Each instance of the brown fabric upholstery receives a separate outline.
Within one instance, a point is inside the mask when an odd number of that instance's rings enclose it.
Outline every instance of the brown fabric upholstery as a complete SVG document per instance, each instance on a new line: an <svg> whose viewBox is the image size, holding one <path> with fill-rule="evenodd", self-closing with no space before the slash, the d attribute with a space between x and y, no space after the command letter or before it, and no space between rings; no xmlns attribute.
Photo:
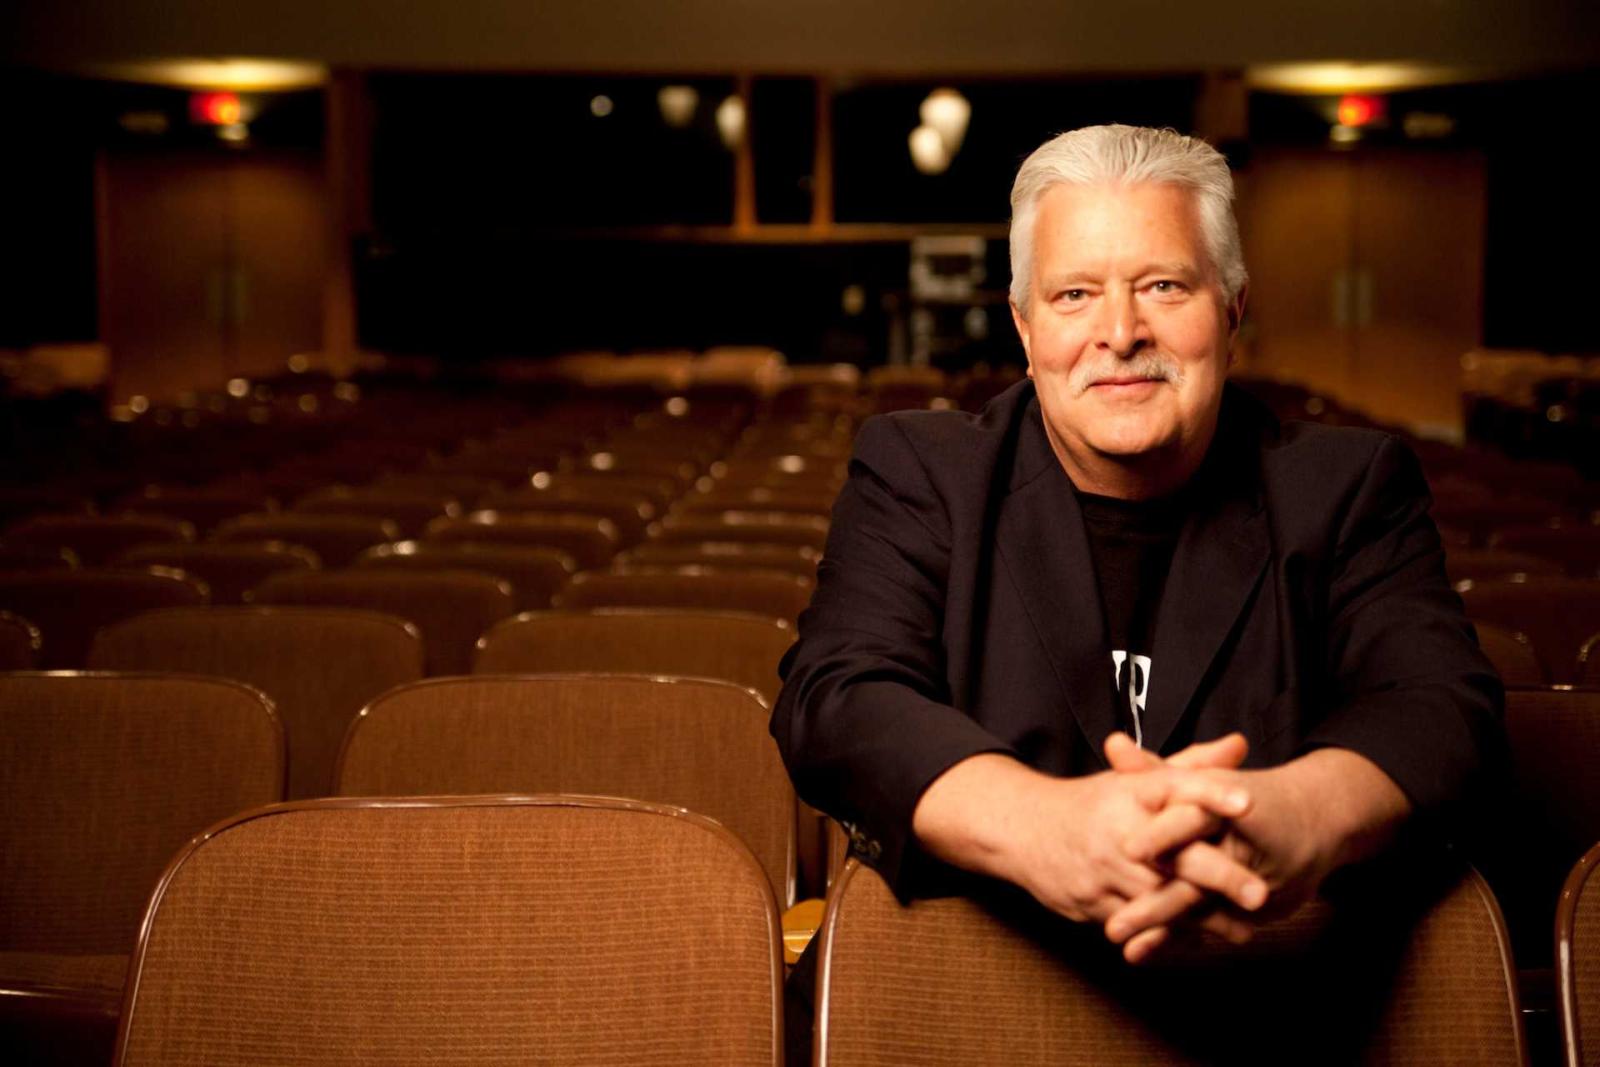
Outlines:
<svg viewBox="0 0 1600 1067"><path fill-rule="evenodd" d="M1460 591L1470 619L1487 621L1528 635L1548 677L1554 683L1569 683L1575 675L1577 656L1583 640L1600 629L1600 580L1529 576L1524 582L1500 581L1475 582Z"/></svg>
<svg viewBox="0 0 1600 1067"><path fill-rule="evenodd" d="M211 537L222 544L246 541L280 541L302 546L314 552L326 568L346 567L362 550L377 544L392 542L399 538L399 529L393 522L380 518L356 515L321 515L293 512L289 513L263 513L236 517L220 524Z"/></svg>
<svg viewBox="0 0 1600 1067"><path fill-rule="evenodd" d="M1565 1064L1587 1067L1600 1062L1600 892L1596 891L1592 876L1600 862L1600 843L1585 851L1564 882L1556 924L1558 999L1558 1008L1565 1048Z"/></svg>
<svg viewBox="0 0 1600 1067"><path fill-rule="evenodd" d="M90 667L102 670L158 670L227 677L252 685L271 697L286 728L289 746L288 797L295 798L330 795L337 754L351 722L362 707L390 688L420 679L423 666L422 641L416 629L395 616L346 608L312 607L217 607L152 612L107 628L96 640L89 657Z"/></svg>
<svg viewBox="0 0 1600 1067"><path fill-rule="evenodd" d="M460 501L464 508L476 508L479 498L502 487L498 481L469 474L458 474L442 471L421 470L387 475L378 482L376 487L399 490L440 494Z"/></svg>
<svg viewBox="0 0 1600 1067"><path fill-rule="evenodd" d="M6 540L21 544L69 548L85 566L99 566L133 545L152 543L192 542L195 538L194 526L182 521L158 515L118 515L114 516L48 515L23 519L7 527L3 535Z"/></svg>
<svg viewBox="0 0 1600 1067"><path fill-rule="evenodd" d="M459 502L447 495L383 487L352 488L347 486L333 486L312 492L295 503L293 510L300 514L352 515L382 518L394 522L403 537L419 537L428 522L436 518L459 516L462 512Z"/></svg>
<svg viewBox="0 0 1600 1067"><path fill-rule="evenodd" d="M1446 569L1450 582L1508 579L1515 575L1558 575L1562 573L1560 565L1549 560L1523 552L1515 552L1496 549L1449 549L1446 555Z"/></svg>
<svg viewBox="0 0 1600 1067"><path fill-rule="evenodd" d="M757 486L748 488L732 487L719 487L685 496L675 506L677 511L686 514L744 511L788 512L826 517L831 513L836 493L829 490L787 489Z"/></svg>
<svg viewBox="0 0 1600 1067"><path fill-rule="evenodd" d="M83 666L94 634L102 627L142 612L161 608L201 606L208 602L208 591L195 579L172 573L101 570L70 570L62 571L16 572L0 574L0 609L9 610L30 620L39 628L42 640L38 665L47 670L76 669Z"/></svg>
<svg viewBox="0 0 1600 1067"><path fill-rule="evenodd" d="M429 524L424 540L440 543L477 542L553 548L571 555L581 569L604 566L616 552L620 542L616 527L604 517L563 513L519 513L503 515L492 511L479 511L460 519L441 519Z"/></svg>
<svg viewBox="0 0 1600 1067"><path fill-rule="evenodd" d="M194 487L150 485L121 499L118 504L119 510L160 515L189 522L202 535L227 519L243 514L273 510L276 502L263 493L239 486Z"/></svg>
<svg viewBox="0 0 1600 1067"><path fill-rule="evenodd" d="M0 525L8 525L12 522L32 515L55 514L91 514L94 509L89 495L81 490L57 484L47 485L14 485L0 486Z"/></svg>
<svg viewBox="0 0 1600 1067"><path fill-rule="evenodd" d="M168 858L189 838L225 816L282 798L284 767L283 730L269 704L259 693L232 681L178 676L11 674L0 678L0 809L7 814L0 822L0 947L9 952L100 955L130 952L146 900Z"/></svg>
<svg viewBox="0 0 1600 1067"><path fill-rule="evenodd" d="M644 537L648 523L656 517L656 506L646 498L629 493L586 491L582 488L552 486L543 488L526 487L489 494L482 501L481 508L503 514L538 513L560 513L597 515L610 520L617 529L620 545L635 544Z"/></svg>
<svg viewBox="0 0 1600 1067"><path fill-rule="evenodd" d="M382 612L411 621L422 634L427 675L468 674L477 641L495 622L514 614L514 601L510 584L481 572L450 570L411 572L375 568L316 573L286 574L271 578L254 591L254 604L340 606Z"/></svg>
<svg viewBox="0 0 1600 1067"><path fill-rule="evenodd" d="M36 666L41 644L39 629L26 619L11 612L0 610L0 671L28 670Z"/></svg>
<svg viewBox="0 0 1600 1067"><path fill-rule="evenodd" d="M664 679L622 675L479 676L423 682L391 692L373 703L351 729L340 764L337 791L343 795L416 795L515 792L567 792L630 797L680 806L718 820L749 846L769 878L779 901L787 902L791 893L795 798L789 780L766 728L767 712L757 695L729 683L694 679Z"/></svg>
<svg viewBox="0 0 1600 1067"><path fill-rule="evenodd" d="M414 571L465 570L481 572L511 583L516 611L540 610L548 607L554 594L564 586L576 570L576 564L569 555L556 549L510 544L490 544L474 542L441 543L420 541L406 541L367 549L356 561L357 568L384 568Z"/></svg>
<svg viewBox="0 0 1600 1067"><path fill-rule="evenodd" d="M58 546L24 545L12 542L0 541L0 571L29 570L43 569L50 570L75 568L81 564L78 558L69 548Z"/></svg>
<svg viewBox="0 0 1600 1067"><path fill-rule="evenodd" d="M274 574L318 569L320 562L311 550L298 545L268 541L257 543L244 542L228 544L209 542L197 544L149 545L132 548L117 557L115 564L138 567L161 566L175 568L201 580L208 586L213 604L240 604L245 602L246 594Z"/></svg>
<svg viewBox="0 0 1600 1067"><path fill-rule="evenodd" d="M1236 950L1218 945L1141 969L1126 966L1095 929L1040 915L1032 903L1003 893L981 905L963 897L899 904L876 874L852 861L836 884L819 943L817 1040L821 1065L1044 1063L1094 1066L1196 1063L1356 1063L1430 1065L1520 1064L1525 1061L1509 953L1494 899L1475 873L1441 886L1422 878L1379 884L1334 910L1320 903L1262 931L1254 944ZM1426 891L1424 898L1402 904L1404 886Z"/></svg>
<svg viewBox="0 0 1600 1067"><path fill-rule="evenodd" d="M560 450L552 449L504 452L475 449L461 452L440 461L435 469L442 472L486 479L502 484L517 484L525 481L538 472L554 468L560 461Z"/></svg>
<svg viewBox="0 0 1600 1067"><path fill-rule="evenodd" d="M561 470L584 474L614 474L672 479L681 489L691 484L699 473L701 465L697 460L662 454L653 449L626 450L610 447L564 463Z"/></svg>
<svg viewBox="0 0 1600 1067"><path fill-rule="evenodd" d="M730 612L617 608L588 611L530 612L501 622L483 637L473 669L480 674L583 672L604 672L674 675L725 680L756 691L771 705L780 685L776 665L795 638L793 626L779 618Z"/></svg>
<svg viewBox="0 0 1600 1067"><path fill-rule="evenodd" d="M1531 641L1523 634L1490 623L1478 622L1475 626L1480 647L1496 669L1506 686L1537 686L1545 684L1546 679Z"/></svg>
<svg viewBox="0 0 1600 1067"><path fill-rule="evenodd" d="M1485 545L1493 529L1511 525L1542 524L1567 518L1568 510L1560 503L1542 498L1502 494L1480 499L1465 497L1454 499L1435 498L1430 514L1438 524L1469 531L1474 545Z"/></svg>
<svg viewBox="0 0 1600 1067"><path fill-rule="evenodd" d="M1572 577L1600 578L1600 526L1591 525L1583 526L1573 525L1560 527L1538 526L1511 527L1497 530L1491 535L1490 543L1500 549L1533 555L1551 560Z"/></svg>
<svg viewBox="0 0 1600 1067"><path fill-rule="evenodd" d="M154 905L125 1009L117 1063L127 1067L239 1067L269 1063L353 1067L366 1064L436 1062L466 1067L513 1062L659 1067L699 1064L778 1064L781 1031L779 921L759 870L734 839L704 819L622 802L574 798L475 798L416 806L319 802L266 812L230 826L183 854Z"/></svg>
<svg viewBox="0 0 1600 1067"><path fill-rule="evenodd" d="M813 586L812 580L797 575L763 570L721 570L693 567L669 569L644 569L610 572L580 572L554 600L555 607L570 609L609 607L648 607L685 608L746 612L794 621L809 602Z"/></svg>
<svg viewBox="0 0 1600 1067"><path fill-rule="evenodd" d="M653 529L653 536L665 541L722 541L803 544L820 551L824 548L828 527L828 520L819 516L765 511L726 511L714 514L673 515L666 518Z"/></svg>
<svg viewBox="0 0 1600 1067"><path fill-rule="evenodd" d="M717 542L676 542L649 541L618 554L612 564L617 569L660 567L697 566L725 569L759 569L788 571L814 580L821 553L807 546L757 543Z"/></svg>
<svg viewBox="0 0 1600 1067"><path fill-rule="evenodd" d="M1600 789L1596 788L1593 755L1600 750L1600 691L1528 690L1508 690L1506 701L1506 726L1513 766L1513 804L1508 818L1496 834L1494 860L1485 868L1509 918L1523 966L1548 965L1549 936L1560 885L1574 862L1600 838Z"/></svg>
<svg viewBox="0 0 1600 1067"><path fill-rule="evenodd" d="M597 494L612 496L623 495L642 499L650 503L658 513L663 513L680 492L679 482L672 478L610 472L574 472L558 471L539 475L536 483L564 490L572 490L586 495Z"/></svg>

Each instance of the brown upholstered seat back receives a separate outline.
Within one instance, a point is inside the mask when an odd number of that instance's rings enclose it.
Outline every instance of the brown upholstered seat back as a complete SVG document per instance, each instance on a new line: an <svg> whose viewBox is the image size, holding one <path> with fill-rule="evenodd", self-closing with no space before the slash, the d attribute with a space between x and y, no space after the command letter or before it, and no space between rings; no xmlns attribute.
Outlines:
<svg viewBox="0 0 1600 1067"><path fill-rule="evenodd" d="M336 758L348 728L361 708L387 690L422 677L422 641L414 627L394 616L348 608L310 607L218 607L152 612L109 627L98 637L88 659L95 669L178 671L231 678L256 687L273 699L287 732L289 747L288 797L295 798L330 795Z"/></svg>
<svg viewBox="0 0 1600 1067"><path fill-rule="evenodd" d="M209 587L214 604L242 604L248 592L274 574L318 569L320 562L315 554L303 546L267 541L223 544L211 542L192 544L148 545L131 549L116 557L117 565L170 567L200 579Z"/></svg>
<svg viewBox="0 0 1600 1067"><path fill-rule="evenodd" d="M461 515L460 502L444 494L384 487L366 487L332 486L309 493L294 504L293 512L306 514L369 516L393 521L404 537L417 537L433 518Z"/></svg>
<svg viewBox="0 0 1600 1067"><path fill-rule="evenodd" d="M422 635L425 653L425 673L432 675L468 674L477 641L493 624L515 612L510 584L481 572L448 570L417 572L370 568L333 572L283 574L270 579L255 590L252 602L263 605L341 606L391 614L414 623Z"/></svg>
<svg viewBox="0 0 1600 1067"><path fill-rule="evenodd" d="M111 955L131 951L146 901L168 859L194 835L227 816L281 798L284 772L283 730L269 704L259 693L235 682L183 676L11 674L0 677L0 842L0 946L6 950Z"/></svg>
<svg viewBox="0 0 1600 1067"><path fill-rule="evenodd" d="M1564 572L1559 564L1535 555L1498 549L1452 549L1446 553L1446 571L1451 582L1509 579L1515 575L1559 575Z"/></svg>
<svg viewBox="0 0 1600 1067"><path fill-rule="evenodd" d="M104 564L119 553L135 545L150 543L192 542L195 538L195 528L187 522L158 515L121 515L111 516L66 514L35 516L15 523L5 529L4 536L7 541L54 548L67 547L88 567Z"/></svg>
<svg viewBox="0 0 1600 1067"><path fill-rule="evenodd" d="M1507 686L1536 686L1545 684L1544 673L1532 644L1526 635L1491 623L1478 622L1474 624L1480 647Z"/></svg>
<svg viewBox="0 0 1600 1067"><path fill-rule="evenodd" d="M750 511L731 510L722 512L670 515L659 524L651 535L667 541L717 541L803 544L820 551L824 548L829 525L828 519L815 515L776 511Z"/></svg>
<svg viewBox="0 0 1600 1067"><path fill-rule="evenodd" d="M13 671L30 669L36 666L41 640L38 628L26 619L13 613L0 610L0 671Z"/></svg>
<svg viewBox="0 0 1600 1067"><path fill-rule="evenodd" d="M1589 1065L1600 1059L1600 895L1592 877L1600 861L1600 843L1589 849L1571 870L1562 890L1556 924L1556 951L1559 1013L1566 1050L1566 1064Z"/></svg>
<svg viewBox="0 0 1600 1067"><path fill-rule="evenodd" d="M568 792L629 797L679 806L716 819L735 833L755 854L780 901L788 902L793 877L794 793L767 729L767 710L757 695L731 683L694 679L664 679L624 675L479 676L425 681L390 692L369 706L352 727L340 763L336 792L345 796L447 795L518 792Z"/></svg>
<svg viewBox="0 0 1600 1067"><path fill-rule="evenodd" d="M1509 919L1522 966L1549 966L1550 932L1561 884L1574 863L1600 838L1600 797L1595 788L1593 753L1600 749L1600 690L1523 689L1507 691L1505 724L1511 751L1513 775L1512 802L1496 834L1485 869Z"/></svg>
<svg viewBox="0 0 1600 1067"><path fill-rule="evenodd" d="M618 555L612 565L618 569L658 567L699 566L727 569L760 569L788 571L814 580L821 553L808 546L761 543L717 542L676 542L648 541Z"/></svg>
<svg viewBox="0 0 1600 1067"><path fill-rule="evenodd" d="M46 669L82 669L94 635L105 626L140 613L163 608L201 606L209 602L209 591L200 581L173 571L65 570L0 573L0 608L22 615L37 626L41 635L39 665Z"/></svg>
<svg viewBox="0 0 1600 1067"><path fill-rule="evenodd" d="M689 566L674 568L645 568L608 572L580 572L554 600L556 607L571 609L610 607L666 607L745 612L794 621L809 602L813 587L812 580L794 574L756 569L726 570Z"/></svg>
<svg viewBox="0 0 1600 1067"><path fill-rule="evenodd" d="M399 537L399 527L388 519L363 515L290 513L258 513L239 516L221 522L211 536L213 540L225 543L274 540L302 546L313 551L326 568L346 567L361 551L374 545L391 542Z"/></svg>
<svg viewBox="0 0 1600 1067"><path fill-rule="evenodd" d="M689 610L612 608L589 611L530 612L500 623L483 638L475 664L476 674L541 673L585 671L672 675L721 679L758 691L771 705L780 685L776 664L794 640L794 628L784 620L743 613Z"/></svg>
<svg viewBox="0 0 1600 1067"><path fill-rule="evenodd" d="M340 1065L430 1062L470 1065L515 1062L651 1065L779 1063L781 1025L777 915L758 866L731 834L696 816L639 804L582 798L524 797L406 803L317 801L262 812L221 830L176 860L152 909L125 1004L117 1064L222 1067L260 1063Z"/></svg>
<svg viewBox="0 0 1600 1067"><path fill-rule="evenodd" d="M511 583L517 611L539 610L549 606L552 597L570 578L577 568L570 556L556 549L510 544L488 544L475 542L441 543L418 541L403 541L369 549L356 560L356 567L393 568L414 571L461 570L480 571Z"/></svg>
<svg viewBox="0 0 1600 1067"><path fill-rule="evenodd" d="M1560 577L1528 576L1525 581L1479 581L1461 591L1469 619L1494 623L1528 635L1551 682L1570 683L1576 673L1577 655L1584 639L1600 629L1600 580L1584 580Z"/></svg>
<svg viewBox="0 0 1600 1067"><path fill-rule="evenodd" d="M534 512L502 514L492 511L476 511L465 517L435 520L427 528L424 540L444 543L471 542L526 545L552 548L566 553L574 559L579 567L603 567L616 552L620 542L620 536L614 524L604 517L573 512L551 513Z"/></svg>
<svg viewBox="0 0 1600 1067"><path fill-rule="evenodd" d="M1359 907L1344 916L1321 903L1266 929L1245 949L1198 948L1190 956L1140 968L1126 966L1095 928L1040 917L1033 906L1005 895L984 906L966 898L924 900L902 907L875 873L852 861L834 887L819 945L817 1038L822 1065L1058 1064L1097 1067L1162 1063L1374 1063L1424 1065L1517 1064L1525 1062L1509 952L1494 901L1481 879L1471 873L1430 893L1438 903L1402 906L1396 926ZM1392 904L1409 882L1375 889L1373 898ZM1404 927L1420 910L1408 937Z"/></svg>

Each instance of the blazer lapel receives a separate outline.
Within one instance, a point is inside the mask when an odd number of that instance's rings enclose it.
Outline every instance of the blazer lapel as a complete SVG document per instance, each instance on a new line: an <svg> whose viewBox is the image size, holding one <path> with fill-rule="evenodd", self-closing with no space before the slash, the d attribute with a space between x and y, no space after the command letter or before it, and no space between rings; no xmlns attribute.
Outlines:
<svg viewBox="0 0 1600 1067"><path fill-rule="evenodd" d="M1047 656L1060 690L1055 696L1072 713L1096 758L1102 762L1101 745L1108 734L1120 726L1114 703L1112 667L1098 590L1081 512L1071 485L1049 445L1036 401L1030 404L1020 429L1011 488L1000 509L995 530L996 550Z"/></svg>
<svg viewBox="0 0 1600 1067"><path fill-rule="evenodd" d="M1160 753L1188 709L1197 689L1260 582L1271 552L1266 518L1254 489L1254 472L1235 467L1231 477L1203 477L1195 497L1203 509L1189 516L1180 535L1161 599L1152 646L1152 670L1143 721L1145 748ZM1247 460L1239 458L1207 465L1218 471ZM1222 488L1232 481L1233 491Z"/></svg>

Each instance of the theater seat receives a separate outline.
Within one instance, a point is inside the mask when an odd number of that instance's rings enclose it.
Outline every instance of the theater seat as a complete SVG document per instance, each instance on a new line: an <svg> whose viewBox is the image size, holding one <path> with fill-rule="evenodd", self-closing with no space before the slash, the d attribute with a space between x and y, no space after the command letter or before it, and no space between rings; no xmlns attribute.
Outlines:
<svg viewBox="0 0 1600 1067"><path fill-rule="evenodd" d="M1558 1009L1565 1050L1565 1063L1571 1067L1587 1067L1600 1061L1600 895L1593 883L1593 874L1600 865L1600 843L1587 851L1570 871L1562 889L1555 930L1558 990Z"/></svg>
<svg viewBox="0 0 1600 1067"><path fill-rule="evenodd" d="M371 704L351 727L339 765L337 791L347 796L565 792L628 797L676 805L717 819L750 848L771 882L776 899L787 906L792 900L794 877L794 792L767 729L767 711L757 694L728 682L621 675L478 676L429 680L392 691Z"/></svg>
<svg viewBox="0 0 1600 1067"><path fill-rule="evenodd" d="M26 619L9 611L0 610L0 671L13 671L30 669L36 666L41 643L39 629Z"/></svg>
<svg viewBox="0 0 1600 1067"><path fill-rule="evenodd" d="M831 1067L1031 1063L1059 1065L1249 1063L1405 1064L1419 1067L1526 1064L1510 955L1498 909L1483 880L1470 871L1455 877L1390 872L1331 907L1321 901L1263 930L1249 947L1199 947L1138 968L1126 966L1097 928L1049 916L1018 890L975 899L951 897L900 904L875 872L852 860L835 884L819 938L816 1063Z"/></svg>
<svg viewBox="0 0 1600 1067"><path fill-rule="evenodd" d="M777 1064L782 1054L778 918L760 870L742 844L710 820L661 806L594 798L470 798L453 800L305 802L241 818L182 851L154 902L138 950L116 1063L124 1067L241 1067L266 1063L345 1065L388 1063Z"/></svg>
<svg viewBox="0 0 1600 1067"><path fill-rule="evenodd" d="M1549 680L1554 683L1570 683L1575 675L1578 655L1584 639L1600 630L1600 580L1584 580L1561 577L1529 576L1523 581L1491 581L1463 583L1460 590L1469 619L1488 622L1528 635Z"/></svg>
<svg viewBox="0 0 1600 1067"><path fill-rule="evenodd" d="M588 610L527 612L498 624L481 639L473 670L481 674L517 674L589 672L674 675L725 680L756 691L771 705L779 689L778 662L794 640L794 627L782 619L736 612L637 608L607 608Z"/></svg>
<svg viewBox="0 0 1600 1067"><path fill-rule="evenodd" d="M107 627L97 636L88 658L90 669L128 671L172 671L229 678L254 686L272 700L287 730L289 761L287 796L292 799L330 795L334 765L348 727L365 705L390 688L422 678L423 648L419 631L396 616L343 607L302 607L230 606L152 611Z"/></svg>
<svg viewBox="0 0 1600 1067"><path fill-rule="evenodd" d="M754 569L732 570L686 566L675 568L639 568L612 572L592 571L580 572L553 601L556 608L585 609L608 607L654 607L733 611L758 614L794 621L810 600L813 584L810 579L787 573Z"/></svg>
<svg viewBox="0 0 1600 1067"><path fill-rule="evenodd" d="M281 799L284 773L283 730L268 701L238 682L171 675L37 674L0 675L0 813L0 1037L4 1058L13 1063L56 1062L63 1042L98 1053L90 1062L106 1062L127 966L146 903L171 855L208 826L239 811Z"/></svg>
<svg viewBox="0 0 1600 1067"><path fill-rule="evenodd" d="M479 637L498 621L514 613L514 600L510 584L482 572L454 570L414 572L377 568L362 568L342 571L283 574L269 579L254 591L251 601L258 605L287 605L344 607L384 613L412 622L422 634L427 675L467 674L471 669L472 655Z"/></svg>
<svg viewBox="0 0 1600 1067"><path fill-rule="evenodd" d="M93 636L104 626L141 613L162 608L200 606L209 602L209 592L201 582L178 572L156 570L84 570L0 573L0 610L9 610L30 620L39 628L41 639L39 666L48 670L83 668Z"/></svg>

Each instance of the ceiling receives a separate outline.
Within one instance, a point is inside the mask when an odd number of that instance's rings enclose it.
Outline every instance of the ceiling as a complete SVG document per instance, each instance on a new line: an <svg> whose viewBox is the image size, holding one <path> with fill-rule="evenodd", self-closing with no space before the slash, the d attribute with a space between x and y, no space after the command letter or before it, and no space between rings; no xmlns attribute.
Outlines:
<svg viewBox="0 0 1600 1067"><path fill-rule="evenodd" d="M1496 76L1600 66L1600 3L1590 0L1098 0L503 0L289 0L242 5L213 0L9 0L0 6L0 63L83 71L99 63L150 57L239 55L306 59L344 66L405 69L801 73L873 76L932 74L992 75L1229 69L1265 62L1320 59L1420 61Z"/></svg>

